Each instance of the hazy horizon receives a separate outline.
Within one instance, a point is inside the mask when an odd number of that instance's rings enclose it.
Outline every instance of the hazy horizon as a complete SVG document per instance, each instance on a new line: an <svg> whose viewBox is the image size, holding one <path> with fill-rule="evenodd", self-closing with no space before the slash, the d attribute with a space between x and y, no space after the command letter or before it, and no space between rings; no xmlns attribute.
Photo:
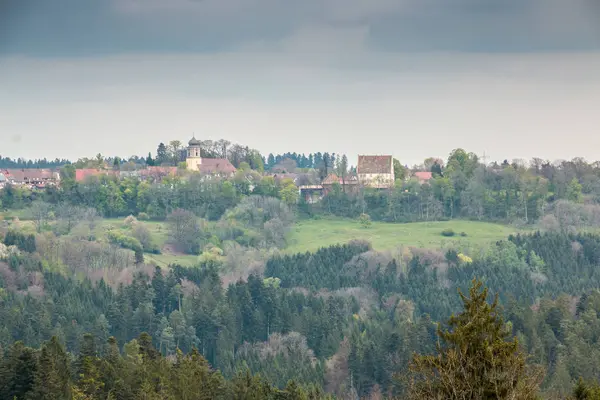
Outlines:
<svg viewBox="0 0 600 400"><path fill-rule="evenodd" d="M326 151L347 154L352 163L357 154L391 154L409 166L431 156L446 158L451 149L459 147L496 160L537 157L550 160L583 157L591 161L599 159L597 149L600 145L600 2L593 0L510 0L497 5L473 0L455 0L451 5L441 0L366 1L312 0L292 5L279 0L233 0L226 3L213 0L91 0L87 2L68 0L22 2L7 0L0 7L0 108L1 156L32 158L89 158L98 153L121 156L154 154L158 143L178 139L185 142L193 135L202 140L224 138L269 153Z"/></svg>

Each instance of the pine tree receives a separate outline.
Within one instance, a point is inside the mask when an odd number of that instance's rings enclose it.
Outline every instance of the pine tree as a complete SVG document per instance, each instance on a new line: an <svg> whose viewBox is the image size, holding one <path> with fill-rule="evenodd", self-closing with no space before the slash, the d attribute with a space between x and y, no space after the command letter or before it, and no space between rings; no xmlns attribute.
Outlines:
<svg viewBox="0 0 600 400"><path fill-rule="evenodd" d="M440 342L437 347L438 354L433 356L415 356L410 366L409 399L516 399L520 400L535 399L541 379L541 371L528 369L526 365L526 357L520 349L516 338L512 338L498 311L498 296L491 305L487 301L488 291L480 281L473 280L468 297L459 292L464 308L462 313L451 316L448 322L449 330L437 329Z"/></svg>
<svg viewBox="0 0 600 400"><path fill-rule="evenodd" d="M27 400L61 400L71 398L71 385L68 358L64 349L56 337L52 337L51 340L43 345L39 358L38 367L35 375L33 388L27 395Z"/></svg>
<svg viewBox="0 0 600 400"><path fill-rule="evenodd" d="M157 149L155 161L158 165L167 162L169 157L167 148L165 144L161 142L158 146Z"/></svg>
<svg viewBox="0 0 600 400"><path fill-rule="evenodd" d="M600 400L600 386L596 385L590 385L586 383L581 379L580 379L575 387L573 391L573 396L570 398L573 400Z"/></svg>
<svg viewBox="0 0 600 400"><path fill-rule="evenodd" d="M7 356L3 358L0 364L0 399L12 399L14 398L21 399L33 388L37 367L36 358L36 351L23 345L20 341L14 343L11 347Z"/></svg>
<svg viewBox="0 0 600 400"><path fill-rule="evenodd" d="M145 160L147 165L150 166L154 166L155 164L155 163L151 155L151 153L148 153L148 155Z"/></svg>

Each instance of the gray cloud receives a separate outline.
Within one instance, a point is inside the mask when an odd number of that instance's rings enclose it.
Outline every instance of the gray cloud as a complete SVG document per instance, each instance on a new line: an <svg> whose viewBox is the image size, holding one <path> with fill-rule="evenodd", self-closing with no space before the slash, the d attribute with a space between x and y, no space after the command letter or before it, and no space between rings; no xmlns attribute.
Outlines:
<svg viewBox="0 0 600 400"><path fill-rule="evenodd" d="M195 131L202 139L223 137L268 151L344 151L352 158L357 152L391 152L404 162L417 162L429 155L445 156L456 145L502 158L597 156L600 93L600 0L308 0L293 2L283 0L0 0L0 131L13 138L2 145L4 155L32 157L76 157L121 151L126 155L152 152L159 141L184 138Z"/></svg>
<svg viewBox="0 0 600 400"><path fill-rule="evenodd" d="M415 163L430 155L445 156L458 145L497 158L568 158L578 156L596 159L600 138L597 131L600 121L596 108L600 101L600 53L512 54L401 54L353 51L342 57L310 55L289 51L263 53L243 52L195 55L141 55L48 59L21 57L0 59L0 132L23 138L20 142L7 141L2 148L3 155L31 157L77 157L118 152L123 156L154 151L158 142L186 138L193 132L204 139L226 138L270 152L327 150L347 153L352 160L360 152L376 153L391 152L404 162Z"/></svg>
<svg viewBox="0 0 600 400"><path fill-rule="evenodd" d="M0 51L41 55L81 55L136 52L215 52L248 47L259 43L264 47L272 46L276 50L282 43L293 42L298 35L303 35L302 51L330 51L322 43L320 34L337 36L349 34L345 45L352 50L361 47L386 51L543 51L600 49L600 1L596 0L307 0L296 2L278 0L4 0L0 14Z"/></svg>

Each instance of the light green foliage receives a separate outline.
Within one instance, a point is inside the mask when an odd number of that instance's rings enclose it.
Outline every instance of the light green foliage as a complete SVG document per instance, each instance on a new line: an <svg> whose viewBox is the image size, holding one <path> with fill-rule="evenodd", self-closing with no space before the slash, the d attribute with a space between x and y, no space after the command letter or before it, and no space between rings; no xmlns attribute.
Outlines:
<svg viewBox="0 0 600 400"><path fill-rule="evenodd" d="M369 228L372 224L371 218L368 214L364 213L362 213L359 217L359 222L362 228Z"/></svg>
<svg viewBox="0 0 600 400"><path fill-rule="evenodd" d="M279 191L279 196L289 207L293 206L297 203L299 196L298 189L291 179L287 179L282 182L281 187Z"/></svg>
<svg viewBox="0 0 600 400"><path fill-rule="evenodd" d="M374 248L378 250L394 249L400 246L413 246L430 248L441 247L444 242L453 241L479 245L502 239L515 232L514 228L499 224L469 221L433 222L424 222L400 224L373 222L369 229L363 229L353 220L337 218L326 218L317 220L306 220L300 221L291 229L289 243L288 252L297 252L312 251L325 246L347 242L354 239L362 239L371 242ZM448 227L468 233L468 237L460 237L446 238L441 236L440 232Z"/></svg>
<svg viewBox="0 0 600 400"><path fill-rule="evenodd" d="M460 261L465 264L470 264L473 262L472 258L462 253L459 253L457 256Z"/></svg>
<svg viewBox="0 0 600 400"><path fill-rule="evenodd" d="M265 287L270 287L279 288L280 286L281 281L279 278L275 277L269 277L262 280Z"/></svg>
<svg viewBox="0 0 600 400"><path fill-rule="evenodd" d="M393 161L394 175L396 180L403 181L405 180L407 172L406 168L400 163L400 161L394 158Z"/></svg>
<svg viewBox="0 0 600 400"><path fill-rule="evenodd" d="M243 245L258 248L281 247L285 246L288 228L294 220L294 216L289 207L282 201L276 198L260 196L250 196L245 198L234 208L228 211L219 223L221 228L220 235L221 240L234 240Z"/></svg>
<svg viewBox="0 0 600 400"><path fill-rule="evenodd" d="M464 149L459 148L452 151L449 157L447 162L446 171L452 175L461 172L466 176L471 176L475 170L477 166L479 161L477 156L473 153L467 153Z"/></svg>
<svg viewBox="0 0 600 400"><path fill-rule="evenodd" d="M136 251L142 251L143 247L139 240L133 237L128 236L117 230L111 230L107 232L107 238L111 243L119 245L124 248L130 249Z"/></svg>
<svg viewBox="0 0 600 400"><path fill-rule="evenodd" d="M519 250L515 244L509 241L501 241L488 248L485 258L486 262L490 267L503 268L527 269L527 264L523 252Z"/></svg>
<svg viewBox="0 0 600 400"><path fill-rule="evenodd" d="M533 250L529 253L529 259L528 263L530 267L533 271L540 272L545 272L546 268L546 264L543 259L536 254Z"/></svg>
<svg viewBox="0 0 600 400"><path fill-rule="evenodd" d="M567 188L566 198L571 201L576 202L578 203L582 201L583 198L582 193L582 186L579 182L577 178L573 178L569 184Z"/></svg>

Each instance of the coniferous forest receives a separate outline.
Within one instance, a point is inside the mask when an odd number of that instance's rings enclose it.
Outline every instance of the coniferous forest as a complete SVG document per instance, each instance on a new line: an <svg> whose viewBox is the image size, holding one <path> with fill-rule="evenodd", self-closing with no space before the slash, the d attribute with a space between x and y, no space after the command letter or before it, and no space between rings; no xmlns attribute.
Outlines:
<svg viewBox="0 0 600 400"><path fill-rule="evenodd" d="M528 383L547 398L564 398L577 387L590 391L600 369L600 300L598 264L600 257L600 236L590 234L538 233L514 236L498 242L471 259L452 251L416 250L396 257L371 250L368 243L358 242L322 249L315 253L273 256L267 263L263 275L253 274L246 279L224 285L212 260L191 268L174 265L169 269L138 269L129 282L111 286L102 277L94 280L44 270L34 254L26 250L11 255L1 269L0 338L2 350L0 398L86 398L95 399L182 398L323 398L326 394L343 398L416 395L412 369L419 368L457 360L414 358L449 350L439 346L438 331L482 317L478 315L448 320L451 314L475 312L463 304L457 291L477 297L471 282L477 276L491 293L483 297L491 304L493 292L499 295L489 314L504 320L495 335L507 343L516 340L514 347L501 346L509 363L537 371ZM459 347L474 340L457 337L441 336ZM468 362L481 362L481 354Z"/></svg>

